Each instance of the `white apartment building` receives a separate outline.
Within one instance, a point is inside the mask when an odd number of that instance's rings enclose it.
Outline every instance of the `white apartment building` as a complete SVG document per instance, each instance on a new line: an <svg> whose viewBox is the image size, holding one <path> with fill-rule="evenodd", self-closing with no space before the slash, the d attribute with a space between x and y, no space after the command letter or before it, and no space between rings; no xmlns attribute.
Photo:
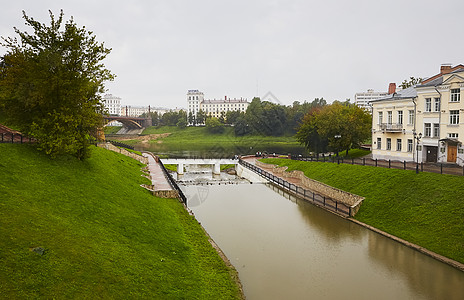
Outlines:
<svg viewBox="0 0 464 300"><path fill-rule="evenodd" d="M227 96L223 99L219 100L215 99L207 100L204 99L204 94L198 90L189 90L187 94L188 109L187 112L188 116L191 112L195 117L200 109L208 115L216 118L222 116L220 115L229 111L236 111L245 112L249 104L248 100L243 98L237 99L227 98Z"/></svg>
<svg viewBox="0 0 464 300"><path fill-rule="evenodd" d="M367 92L360 92L355 94L354 101L355 105L356 105L367 110L367 111L371 112L371 108L369 104L370 101L372 101L386 97L389 94L386 92L376 92L372 89L368 89Z"/></svg>
<svg viewBox="0 0 464 300"><path fill-rule="evenodd" d="M121 98L114 96L111 94L105 94L102 99L106 109L107 109L109 115L120 115L121 111Z"/></svg>

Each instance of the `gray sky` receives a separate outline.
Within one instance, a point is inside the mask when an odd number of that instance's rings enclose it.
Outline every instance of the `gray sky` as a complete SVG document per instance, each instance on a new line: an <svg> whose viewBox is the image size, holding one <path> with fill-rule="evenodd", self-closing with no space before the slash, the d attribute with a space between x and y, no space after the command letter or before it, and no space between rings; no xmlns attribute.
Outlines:
<svg viewBox="0 0 464 300"><path fill-rule="evenodd" d="M52 10L57 16L62 8L67 21L72 15L79 27L85 26L96 34L98 40L114 50L105 61L106 66L117 75L115 81L107 84L108 92L121 97L124 104L175 107L186 107L186 94L189 89L198 89L205 93L205 98L241 97L251 99L255 96L263 96L270 92L283 104L323 97L329 101L354 99L354 94L371 88L377 91L386 91L390 81L398 83L410 77L428 77L438 73L441 63L464 64L464 40L461 33L464 4L462 0L423 1L393 0L386 1L356 0L347 1L341 0L236 0L232 1L210 0L136 0L132 1L88 0L19 0L11 1L1 0L3 4L0 13L0 36L15 36L13 26L23 28L22 10L39 21L49 24L48 9ZM6 49L0 48L0 56Z"/></svg>

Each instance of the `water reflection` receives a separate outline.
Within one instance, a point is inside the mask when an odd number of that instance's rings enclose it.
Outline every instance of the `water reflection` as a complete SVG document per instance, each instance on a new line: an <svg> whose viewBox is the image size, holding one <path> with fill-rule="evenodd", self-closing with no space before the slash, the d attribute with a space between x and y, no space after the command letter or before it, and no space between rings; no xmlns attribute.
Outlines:
<svg viewBox="0 0 464 300"><path fill-rule="evenodd" d="M450 267L420 253L305 202L276 192L264 185L213 185L205 186L202 204L192 208L197 218L230 259L239 272L247 299L458 299L464 299L464 273ZM187 195L196 195L198 186L182 186Z"/></svg>

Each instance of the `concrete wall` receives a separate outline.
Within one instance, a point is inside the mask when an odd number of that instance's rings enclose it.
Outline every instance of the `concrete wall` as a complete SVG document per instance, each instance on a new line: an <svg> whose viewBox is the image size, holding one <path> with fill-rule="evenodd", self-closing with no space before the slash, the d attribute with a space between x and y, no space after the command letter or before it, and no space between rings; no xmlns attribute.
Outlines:
<svg viewBox="0 0 464 300"><path fill-rule="evenodd" d="M244 178L249 181L255 183L267 183L268 181L256 173L246 168L239 164L240 165L236 165L236 168L237 176Z"/></svg>
<svg viewBox="0 0 464 300"><path fill-rule="evenodd" d="M295 170L290 172L286 172L288 167L278 167L275 165L267 164L256 160L256 165L266 170L271 171L278 176L284 178L297 178L301 180L303 187L308 189L319 194L327 196L333 199L341 202L347 205L352 207L352 217L356 214L360 207L364 198L360 196L338 189L317 181L306 177L302 171Z"/></svg>

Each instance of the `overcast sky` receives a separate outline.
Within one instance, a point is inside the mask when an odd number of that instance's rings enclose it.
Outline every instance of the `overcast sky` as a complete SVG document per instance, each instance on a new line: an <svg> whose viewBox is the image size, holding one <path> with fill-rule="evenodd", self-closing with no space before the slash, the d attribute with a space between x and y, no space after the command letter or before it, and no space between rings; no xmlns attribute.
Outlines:
<svg viewBox="0 0 464 300"><path fill-rule="evenodd" d="M386 91L390 81L398 83L410 77L428 77L438 73L441 63L464 64L464 40L462 36L462 24L463 0L422 1L394 0L385 1L357 0L346 1L342 0L235 0L231 1L211 0L136 0L132 1L88 0L70 1L48 0L0 0L9 3L0 9L0 36L15 36L13 26L23 28L22 10L39 21L49 24L48 9L58 15L63 8L66 21L72 16L79 27L85 26L96 34L97 39L113 50L104 63L117 77L114 82L107 83L108 92L122 98L123 104L173 107L186 107L186 93L190 88L203 91L207 99L230 97L251 99L255 96L263 97L270 92L282 104L288 105L297 100L302 102L322 97L330 102L350 98L353 102L355 93L368 90ZM0 48L0 56L6 49Z"/></svg>

